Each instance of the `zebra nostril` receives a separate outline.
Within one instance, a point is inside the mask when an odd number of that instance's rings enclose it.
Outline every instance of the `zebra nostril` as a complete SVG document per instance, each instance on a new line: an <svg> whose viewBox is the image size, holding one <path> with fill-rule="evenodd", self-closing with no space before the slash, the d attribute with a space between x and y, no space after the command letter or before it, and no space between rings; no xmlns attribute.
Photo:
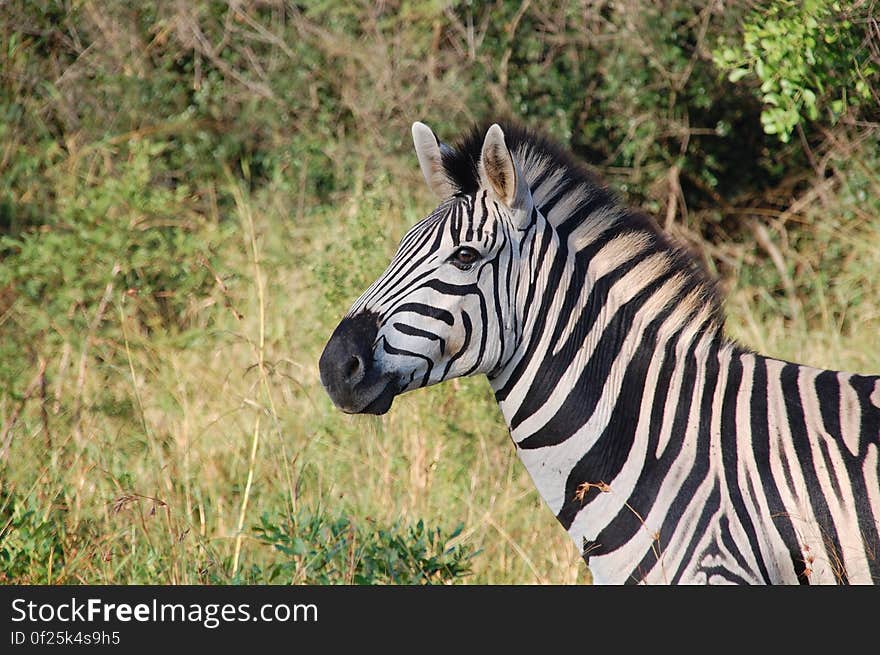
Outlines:
<svg viewBox="0 0 880 655"><path fill-rule="evenodd" d="M345 411L360 411L367 398L382 381L382 376L377 363L374 358L373 347L376 341L377 325L377 317L369 313L363 313L342 320L325 346L318 363L321 383L328 392L336 405Z"/></svg>
<svg viewBox="0 0 880 655"><path fill-rule="evenodd" d="M360 356L352 355L346 363L344 371L345 378L349 381L353 380L363 370L363 362Z"/></svg>

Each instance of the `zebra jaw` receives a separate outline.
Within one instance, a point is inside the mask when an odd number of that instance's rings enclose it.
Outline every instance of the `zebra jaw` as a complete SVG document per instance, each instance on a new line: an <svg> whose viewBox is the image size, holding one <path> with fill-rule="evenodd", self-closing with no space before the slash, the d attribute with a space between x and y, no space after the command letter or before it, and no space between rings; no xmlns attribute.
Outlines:
<svg viewBox="0 0 880 655"><path fill-rule="evenodd" d="M339 325L326 345L319 361L320 380L335 406L343 412L351 414L385 414L390 408L394 398L402 389L396 375L381 371L375 364L372 348L378 331L377 316L369 312L363 312L354 316L346 317Z"/></svg>

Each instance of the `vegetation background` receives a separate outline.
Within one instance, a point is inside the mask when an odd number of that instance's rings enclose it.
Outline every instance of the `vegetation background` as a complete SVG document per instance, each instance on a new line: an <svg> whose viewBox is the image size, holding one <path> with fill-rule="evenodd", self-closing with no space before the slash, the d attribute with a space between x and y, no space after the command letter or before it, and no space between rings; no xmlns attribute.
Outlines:
<svg viewBox="0 0 880 655"><path fill-rule="evenodd" d="M316 361L333 327L355 297L384 267L405 230L434 207L411 149L409 126L417 118L451 141L477 119L509 114L552 134L595 167L625 202L644 208L695 250L723 283L730 334L750 347L781 358L855 372L880 372L880 29L874 0L737 1L619 0L477 2L367 1L0 0L0 583L573 583L588 580L588 571L519 465L485 380L461 380L400 398L384 418L347 417L334 410L319 384Z"/></svg>

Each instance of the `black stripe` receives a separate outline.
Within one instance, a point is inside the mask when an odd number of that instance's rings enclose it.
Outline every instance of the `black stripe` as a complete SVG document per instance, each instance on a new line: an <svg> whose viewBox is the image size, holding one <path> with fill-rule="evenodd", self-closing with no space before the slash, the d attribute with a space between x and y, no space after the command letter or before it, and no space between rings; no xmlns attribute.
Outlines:
<svg viewBox="0 0 880 655"><path fill-rule="evenodd" d="M835 524L820 484L813 457L802 404L798 379L800 367L794 364L786 363L781 372L780 379L794 450L799 459L811 506L821 532L825 548L829 553L830 561L840 560L840 570L835 573L840 576L839 583L849 584L842 560L843 552Z"/></svg>
<svg viewBox="0 0 880 655"><path fill-rule="evenodd" d="M608 301L608 296L613 286L625 275L643 261L643 257L636 257L597 280L590 292L585 304L569 335L555 355L551 352L561 341L570 315L578 310L577 305L582 301L583 277L577 272L573 274L554 324L552 337L549 341L550 351L545 355L544 360L522 403L509 421L512 430L542 407L553 393L559 393L558 384L574 354L584 342ZM528 351L513 376L518 376L535 354L540 334L537 330L538 334L533 340ZM614 330L606 328L603 334L603 340L614 338ZM551 320L546 315L550 308L540 314L538 320ZM552 297L556 292L553 284L547 284L552 291L545 296ZM605 380L603 376L592 379L600 383ZM621 329L619 321L614 327ZM596 348L596 352L600 352L600 343ZM624 329L628 322L623 324Z"/></svg>
<svg viewBox="0 0 880 655"><path fill-rule="evenodd" d="M463 284L455 284L446 282L436 278L430 278L420 287L431 289L445 295L458 296L464 296L472 294L478 294L479 290L475 283Z"/></svg>
<svg viewBox="0 0 880 655"><path fill-rule="evenodd" d="M555 225L565 240L571 229L589 219L590 215L602 208L615 206L614 200L608 193L596 188L590 188L580 199L579 203L573 208ZM548 216L556 205L571 192L579 187L583 190L586 189L575 180L566 180L566 182L557 186L552 195L546 198L541 204L539 209L544 216ZM570 225L565 224L570 221Z"/></svg>
<svg viewBox="0 0 880 655"><path fill-rule="evenodd" d="M379 279L377 286L373 289L368 300L378 305L384 303L388 297L394 293L405 281L406 285L401 291L408 292L414 280L406 280L410 275L426 262L434 257L442 241L442 228L435 232L433 241L424 255L410 261L402 260L398 254L389 266L389 270L394 270L394 275L386 275ZM417 279L422 279L428 275L432 275L434 271L426 271ZM406 268L395 268L403 265L405 261L410 265Z"/></svg>
<svg viewBox="0 0 880 655"><path fill-rule="evenodd" d="M819 436L818 443L833 491L838 501L843 502L843 494L840 486L835 467L831 458L827 443L825 439Z"/></svg>
<svg viewBox="0 0 880 655"><path fill-rule="evenodd" d="M737 400L741 388L743 367L739 354L732 356L728 369L728 374L722 404L720 434L722 461L727 492L739 524L746 534L751 550L755 557L758 567L758 573L766 584L770 584L772 580L761 555L758 535L745 503L738 476L737 439L739 428L737 424ZM738 559L742 567L748 571L750 567L744 561ZM734 553L738 554L735 543L728 546ZM741 426L745 433L749 426Z"/></svg>
<svg viewBox="0 0 880 655"><path fill-rule="evenodd" d="M873 479L870 473L864 470L867 453L867 442L871 440L871 425L877 425L880 410L870 402L871 387L878 381L876 377L851 376L850 384L857 394L861 411L860 440L859 454L854 457L846 445L841 441L838 446L841 456L846 463L847 470L854 497L858 499L869 499L868 489L865 484L865 476L874 483L880 478L880 463ZM878 531L879 516L872 515L869 503L865 500L860 503L857 517L871 577L874 583L880 583L880 535ZM877 444L880 439L880 427L876 427L872 441Z"/></svg>
<svg viewBox="0 0 880 655"><path fill-rule="evenodd" d="M480 333L480 341L477 355L472 366L461 374L462 378L471 375L481 366L485 354L488 336L488 309L484 295L480 292L478 286L474 284L475 288L475 294L478 298L480 315L479 319ZM467 316L465 312L464 316Z"/></svg>
<svg viewBox="0 0 880 655"><path fill-rule="evenodd" d="M527 316L535 309L537 313L532 339L528 344L525 354L517 363L510 377L503 387L495 392L496 399L500 402L505 399L527 366L529 361L537 350L540 334L546 329L546 325L549 318L549 309L552 302L552 293L547 293L545 289L538 289L537 281L533 278L524 281L527 285L526 299L522 306L523 314L522 326L528 324ZM538 269L534 268L535 261L531 261L533 257L537 257L537 261L542 265L552 240L551 230L543 230L539 232L533 231L519 243L521 248L527 243L530 247L530 264L526 269L534 276ZM548 277L552 284L557 284L563 273L566 266L565 259L557 256L552 263Z"/></svg>
<svg viewBox="0 0 880 655"><path fill-rule="evenodd" d="M839 442L842 441L840 419L840 410L841 406L840 389L837 373L832 371L823 371L816 376L814 384L825 429L833 439Z"/></svg>
<svg viewBox="0 0 880 655"><path fill-rule="evenodd" d="M426 384L434 365L433 361L426 356L420 353L398 348L390 344L386 338L383 335L379 340L382 346L383 350L389 354L405 356L417 358L425 361L427 366L427 370L422 385Z"/></svg>
<svg viewBox="0 0 880 655"><path fill-rule="evenodd" d="M374 307L385 305L392 305L402 297L408 296L411 292L413 287L415 287L424 280L430 279L435 273L435 270L425 270L419 275L408 280L402 279L392 281L382 294L372 294L370 301Z"/></svg>
<svg viewBox="0 0 880 655"><path fill-rule="evenodd" d="M558 170L557 166L549 165L545 165L530 183L530 190L534 198L536 192L551 173Z"/></svg>
<svg viewBox="0 0 880 655"><path fill-rule="evenodd" d="M645 329L635 353L626 368L618 395L608 423L593 447L581 458L568 475L565 492L566 501L556 517L567 530L581 509L597 497L601 492L597 487L591 487L578 499L577 490L585 482L597 483L602 482L609 483L616 478L629 458L635 439L649 367L656 354L657 332L673 310L674 306L667 306L659 313ZM644 462L638 462L639 468L643 467Z"/></svg>
<svg viewBox="0 0 880 655"><path fill-rule="evenodd" d="M465 312L460 314L462 321L464 333L464 340L461 347L458 352L451 356L447 363L441 379L446 379L454 363L466 353L471 341L472 327L472 323L467 313Z"/></svg>
<svg viewBox="0 0 880 655"><path fill-rule="evenodd" d="M533 277L527 280L527 287L526 300L522 308L522 325L528 325L530 317L535 305L534 297L538 294L542 294L541 303L543 307L549 307L552 298L545 294L538 287L536 278L539 271L543 268L545 260L548 256L553 239L552 232L546 231L532 232L530 237L522 240L529 243L528 264L527 269ZM561 264L562 260L557 253L556 258L551 264L551 275L561 275L564 269ZM550 318L541 313L538 320L542 331L545 322Z"/></svg>
<svg viewBox="0 0 880 655"><path fill-rule="evenodd" d="M662 552L663 546L678 529L681 521L691 501L698 492L710 469L709 454L711 439L711 427L713 408L713 398L719 375L718 348L718 341L713 341L704 357L704 379L702 388L696 386L694 396L701 393L696 426L687 425L686 430L697 430L694 456L690 471L682 483L674 499L666 513L659 531L659 543ZM707 500L707 509L700 520L702 525L703 518L711 515L717 508L717 498L718 488L716 483L713 487L713 492ZM694 533L701 536L705 531L705 526ZM695 543L690 543L688 549L691 554ZM714 497L716 506L712 507ZM687 556L684 561L688 560L691 555Z"/></svg>
<svg viewBox="0 0 880 655"><path fill-rule="evenodd" d="M731 533L729 517L723 514L719 523L719 530L722 542L726 549L733 557L741 569L754 573L740 550ZM760 557L756 556L762 570L763 580L766 585L771 583L769 576L764 573L765 569ZM757 543L751 545L753 549L757 549Z"/></svg>
<svg viewBox="0 0 880 655"><path fill-rule="evenodd" d="M861 412L861 421L859 451L860 454L866 453L869 444L880 445L880 408L871 402L871 396L880 382L880 378L872 376L852 375L849 380L849 384L857 395Z"/></svg>
<svg viewBox="0 0 880 655"><path fill-rule="evenodd" d="M408 250L421 243L425 235L442 224L447 219L448 215L453 209L455 201L451 201L442 203L428 216L415 224L401 239L398 248L395 258L403 259Z"/></svg>
<svg viewBox="0 0 880 655"><path fill-rule="evenodd" d="M458 204L453 211L447 224L450 237L454 247L458 247L460 243L461 226L463 222L462 217L465 208L460 204ZM472 211L472 207L468 206L468 212Z"/></svg>
<svg viewBox="0 0 880 655"><path fill-rule="evenodd" d="M563 196L569 192L574 186L567 180L552 189L551 195L546 196L541 203L539 209L546 218Z"/></svg>
<svg viewBox="0 0 880 655"><path fill-rule="evenodd" d="M670 400L676 403L669 439L661 455L659 455L659 440L662 427L663 411L659 412L657 422L653 420L649 436L646 463L627 502L613 519L607 523L594 540L586 544L596 556L612 552L632 539L638 531L644 529L642 519L650 514L664 479L677 461L683 445L687 427L687 422L694 394L696 371L695 350L700 338L695 336L680 364L683 368L682 379L678 397ZM659 406L661 397L664 405L670 401L669 394L672 390L671 377L673 370L677 369L676 355L680 331L667 344L665 359L657 381L666 381L656 387L654 401L655 407Z"/></svg>
<svg viewBox="0 0 880 655"><path fill-rule="evenodd" d="M707 574L707 583L711 578L716 576L725 578L729 583L739 585L747 585L751 582L745 579L741 576L732 572L728 569L721 567L701 567L701 570Z"/></svg>
<svg viewBox="0 0 880 655"><path fill-rule="evenodd" d="M467 229L465 232L465 241L474 241L474 229L476 209L476 205L474 205L468 215L468 222ZM483 215L481 221L481 229L483 224L489 215L489 211L487 207L486 198L486 192L483 192L480 196L480 205L483 211Z"/></svg>
<svg viewBox="0 0 880 655"><path fill-rule="evenodd" d="M496 320L496 324L499 332L498 336L499 352L496 366L505 360L505 352L506 340L504 336L504 311L502 306L501 292L503 288L507 290L508 296L506 300L503 304L508 310L512 310L515 304L514 299L509 296L510 286L502 287L500 278L499 261L497 257L491 262L492 272L493 296L493 307ZM488 333L488 326L486 326L483 331Z"/></svg>
<svg viewBox="0 0 880 655"><path fill-rule="evenodd" d="M482 233L488 219L489 215L488 211L484 211L484 212L476 232ZM497 203L493 203L496 211L497 216L498 208ZM485 200L483 204L485 210Z"/></svg>
<svg viewBox="0 0 880 655"><path fill-rule="evenodd" d="M522 235L534 234L537 230L535 229L538 223L539 213L538 208L533 206L530 214L529 221L525 226L517 226L517 231ZM546 229L542 232L549 232ZM521 253L522 251L522 243L521 245Z"/></svg>
<svg viewBox="0 0 880 655"><path fill-rule="evenodd" d="M696 549L700 541L705 535L711 523L712 518L720 508L720 490L716 481L706 501L696 524L692 529L688 526L678 529L686 529L691 531L691 538L688 543L677 570L670 581L672 585L678 585L692 563L695 556ZM661 531L661 542L659 546L661 550L661 559L663 545L662 534L674 534L674 528L668 533ZM682 499L684 504L688 503L695 497L691 494ZM683 507L680 516L684 514ZM676 520L676 527L680 524Z"/></svg>
<svg viewBox="0 0 880 655"><path fill-rule="evenodd" d="M399 313L408 312L414 313L435 319L445 323L450 326L454 325L454 317L449 311L437 308L432 306L419 303L405 303L398 306L389 314L389 318Z"/></svg>
<svg viewBox="0 0 880 655"><path fill-rule="evenodd" d="M553 299L553 293L547 293L545 289L539 289L536 280L528 280L528 289L523 307L523 314L522 325L527 325L529 316L533 310L537 312L532 334L532 338L527 347L524 355L517 363L509 379L495 394L496 400L501 403L510 392L536 352L540 338L552 317L550 309ZM528 268L533 274L540 270L544 260L553 238L551 230L542 230L540 234L541 240L537 251L534 243L532 249L537 261L532 263ZM559 281L566 266L566 261L564 257L556 256L552 263L548 278L550 287Z"/></svg>
<svg viewBox="0 0 880 655"><path fill-rule="evenodd" d="M781 498L771 470L770 457L770 435L768 403L768 380L765 357L754 355L754 368L752 390L750 401L751 417L752 448L755 460L755 466L761 479L761 488L766 499L770 518L788 548L793 569L800 583L809 585L809 579L805 574L806 564L801 553L800 544L786 508Z"/></svg>

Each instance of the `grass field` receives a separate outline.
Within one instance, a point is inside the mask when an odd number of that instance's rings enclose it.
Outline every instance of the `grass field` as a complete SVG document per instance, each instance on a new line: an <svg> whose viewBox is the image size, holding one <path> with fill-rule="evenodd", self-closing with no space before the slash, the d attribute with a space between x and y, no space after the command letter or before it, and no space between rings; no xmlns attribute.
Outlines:
<svg viewBox="0 0 880 655"><path fill-rule="evenodd" d="M0 582L48 584L354 583L579 583L590 579L578 552L538 496L518 461L485 379L460 380L400 397L385 417L350 417L335 410L318 382L317 359L334 326L362 289L383 270L405 230L434 207L408 143L412 119L464 129L475 116L490 113L479 92L486 62L502 62L530 122L559 134L560 113L539 103L549 93L568 99L567 85L526 96L524 84L557 83L504 39L455 46L457 13L427 4L389 27L338 9L327 32L281 3L244 3L235 11L223 3L186 14L179 4L146 3L143 12L118 7L104 15L89 2L55 6L53 17L17 3L3 19L0 180ZM670 214L671 171L710 171L698 129L675 164L638 144L661 143L687 122L664 95L608 128L622 108L605 103L606 121L586 120L597 141L595 163L625 201L648 208L701 253L725 290L728 332L748 347L793 361L863 373L880 372L880 171L877 124L862 118L804 136L805 144L761 146L761 167L778 147L773 184L727 195L723 212L691 188ZM558 53L544 10L512 4L508 18L543 25L550 54ZM599 60L607 81L627 54L624 36L639 28L622 20L615 60ZM695 75L712 61L704 52L696 68L685 57L667 65ZM398 54L397 64L381 66L383 47ZM421 61L434 62L438 75L421 75ZM471 67L443 67L455 56ZM706 108L693 106L694 126ZM721 81L716 97L733 93Z"/></svg>

